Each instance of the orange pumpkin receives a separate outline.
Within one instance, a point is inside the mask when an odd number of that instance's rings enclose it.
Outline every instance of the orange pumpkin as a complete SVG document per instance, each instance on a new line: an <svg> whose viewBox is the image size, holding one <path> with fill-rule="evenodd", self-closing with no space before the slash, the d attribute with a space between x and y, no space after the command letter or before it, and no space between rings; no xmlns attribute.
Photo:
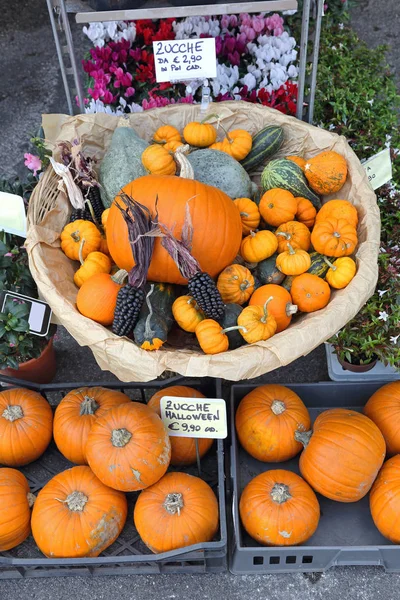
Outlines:
<svg viewBox="0 0 400 600"><path fill-rule="evenodd" d="M185 331L193 333L200 322L206 318L203 312L199 307L193 297L185 295L177 298L172 305L172 310L173 316L178 325Z"/></svg>
<svg viewBox="0 0 400 600"><path fill-rule="evenodd" d="M290 160L299 166L303 171L304 173L304 169L307 162L304 158L298 156L294 156L292 155L290 156L289 156L284 157L288 160Z"/></svg>
<svg viewBox="0 0 400 600"><path fill-rule="evenodd" d="M187 143L193 146L200 147L204 148L210 146L215 143L217 136L217 131L215 127L211 124L201 121L203 122L191 122L186 125L183 131L183 137Z"/></svg>
<svg viewBox="0 0 400 600"><path fill-rule="evenodd" d="M311 257L306 251L299 248L295 249L287 242L287 250L278 254L276 261L276 266L280 271L286 275L296 276L305 272L311 267Z"/></svg>
<svg viewBox="0 0 400 600"><path fill-rule="evenodd" d="M317 212L311 201L305 198L299 197L295 199L298 201L297 207L297 211L295 216L297 220L305 225L310 229L314 226L315 221Z"/></svg>
<svg viewBox="0 0 400 600"><path fill-rule="evenodd" d="M258 288L253 294L249 301L249 305L254 305L263 306L267 299L272 296L272 299L268 306L269 313L274 316L277 324L276 334L288 327L291 321L292 317L297 311L297 307L292 302L292 298L289 292L281 286L274 284L268 284Z"/></svg>
<svg viewBox="0 0 400 600"><path fill-rule="evenodd" d="M209 146L209 149L213 150L217 150L223 152L224 150L224 146L223 142L215 142Z"/></svg>
<svg viewBox="0 0 400 600"><path fill-rule="evenodd" d="M185 473L168 473L162 479L140 494L134 507L134 524L144 544L154 553L166 552L195 544L211 541L218 530L219 522L218 502L213 491L209 485L201 479Z"/></svg>
<svg viewBox="0 0 400 600"><path fill-rule="evenodd" d="M110 258L102 252L93 252L89 253L84 261L82 251L84 245L84 241L83 239L80 249L79 257L81 265L74 275L74 282L76 286L80 288L87 279L98 273L110 273L112 265Z"/></svg>
<svg viewBox="0 0 400 600"><path fill-rule="evenodd" d="M271 231L265 230L254 232L250 230L250 234L244 238L241 244L240 253L244 260L249 263L254 263L259 262L273 255L277 249L278 243L276 236Z"/></svg>
<svg viewBox="0 0 400 600"><path fill-rule="evenodd" d="M245 130L241 129L237 129L227 133L223 141L223 145L222 147L223 151L232 156L235 160L240 161L244 159L249 153L252 147L253 140L251 134Z"/></svg>
<svg viewBox="0 0 400 600"><path fill-rule="evenodd" d="M104 485L87 466L77 466L60 473L48 482L38 494L32 514L32 534L39 549L49 558L62 558L95 557L112 544L121 532L125 523L127 514L127 501L125 495Z"/></svg>
<svg viewBox="0 0 400 600"><path fill-rule="evenodd" d="M158 128L155 133L153 137L154 142L164 144L174 141L181 142L181 136L178 130L174 127L170 125L165 125Z"/></svg>
<svg viewBox="0 0 400 600"><path fill-rule="evenodd" d="M300 471L302 475L314 490L326 497L339 502L354 502L359 500L368 493L382 465L385 456L386 448L384 438L376 425L369 419L363 415L352 410L342 409L330 409L319 415L314 424L312 433L296 433L296 438L304 444L305 448L300 457Z"/></svg>
<svg viewBox="0 0 400 600"><path fill-rule="evenodd" d="M153 217L155 216L155 203L158 196L158 208L159 222L174 230L174 237L181 239L187 202L190 198L190 211L194 230L192 246L192 254L198 261L203 271L209 273L211 277L216 277L227 265L231 264L238 253L242 237L242 227L239 212L229 197L220 190L193 180L178 177L156 176L147 176L134 180L123 189L125 193L150 209ZM127 226L122 214L114 202L111 207L107 224L107 241L112 258L119 267L129 271L134 263L128 237ZM148 280L180 284L187 283L181 275L175 263L161 243L161 239L156 239L152 259L148 273Z"/></svg>
<svg viewBox="0 0 400 600"><path fill-rule="evenodd" d="M77 464L87 464L85 450L89 432L94 422L113 406L131 402L130 398L121 392L101 387L85 387L70 391L62 400L55 410L53 430L55 442L60 452L70 461Z"/></svg>
<svg viewBox="0 0 400 600"><path fill-rule="evenodd" d="M101 222L104 229L105 231L106 227L107 221L109 213L109 208L108 208L104 210L101 216Z"/></svg>
<svg viewBox="0 0 400 600"><path fill-rule="evenodd" d="M83 259L86 259L89 253L98 251L101 243L101 234L98 228L92 222L83 220L78 220L67 224L63 229L61 233L61 249L68 258L78 261L79 259L79 252L82 240L86 240L82 252Z"/></svg>
<svg viewBox="0 0 400 600"><path fill-rule="evenodd" d="M84 282L78 292L76 302L79 312L85 316L105 326L111 325L113 321L117 298L118 293L122 286L123 282L127 275L127 271L120 270L113 275L102 273L94 275Z"/></svg>
<svg viewBox="0 0 400 600"><path fill-rule="evenodd" d="M0 392L0 463L7 466L16 467L22 466L32 462L41 456L51 441L52 433L53 414L49 404L38 392L21 388L14 388Z"/></svg>
<svg viewBox="0 0 400 600"><path fill-rule="evenodd" d="M272 301L272 297L269 297L263 306L247 306L239 315L237 319L238 328L242 336L245 340L249 344L267 340L276 333L277 325L275 318L268 310L268 304Z"/></svg>
<svg viewBox="0 0 400 600"><path fill-rule="evenodd" d="M242 223L242 234L245 236L249 234L253 230L257 229L259 225L260 221L260 213L257 204L248 198L239 198L233 201L237 207L239 211Z"/></svg>
<svg viewBox="0 0 400 600"><path fill-rule="evenodd" d="M270 470L259 475L250 481L244 489L240 499L239 510L242 523L248 534L259 543L268 546L289 546L303 544L313 535L318 526L320 514L319 504L316 495L308 484L298 474L284 470Z"/></svg>
<svg viewBox="0 0 400 600"><path fill-rule="evenodd" d="M100 252L108 256L109 258L110 254L108 248L107 240L106 237L105 230L101 232L101 240L99 248L99 252Z"/></svg>
<svg viewBox="0 0 400 600"><path fill-rule="evenodd" d="M400 544L400 522L399 518L400 506L400 456L397 455L385 462L371 490L370 497L370 508L372 517L375 525L381 534L395 544Z"/></svg>
<svg viewBox="0 0 400 600"><path fill-rule="evenodd" d="M311 241L311 235L309 230L306 225L296 221L289 221L281 225L278 228L275 232L278 240L278 253L286 252L288 241L293 249L300 249L308 251Z"/></svg>
<svg viewBox="0 0 400 600"><path fill-rule="evenodd" d="M86 447L86 457L90 467L99 479L106 485L122 491L135 491L143 489L151 485L160 479L168 468L171 456L171 447L167 431L163 423L156 413L145 405L137 402L129 402L112 408L94 422L90 430Z"/></svg>
<svg viewBox="0 0 400 600"><path fill-rule="evenodd" d="M379 388L370 398L365 406L364 411L365 415L371 419L378 427L384 436L387 448L387 452L389 456L400 454L400 381L393 381Z"/></svg>
<svg viewBox="0 0 400 600"><path fill-rule="evenodd" d="M308 313L322 309L327 305L330 299L331 292L328 283L316 275L304 273L294 278L291 287L291 291L290 291L293 302L298 306L299 311Z"/></svg>
<svg viewBox="0 0 400 600"><path fill-rule="evenodd" d="M304 172L310 186L317 194L326 195L338 192L343 186L346 180L347 174L347 163L345 158L339 154L333 151L328 151L320 153L311 159L308 159L304 167Z"/></svg>
<svg viewBox="0 0 400 600"><path fill-rule="evenodd" d="M320 253L330 257L336 257L349 256L355 251L358 241L356 229L344 219L327 218L325 220L316 222L311 235L311 241L315 250Z"/></svg>
<svg viewBox="0 0 400 600"><path fill-rule="evenodd" d="M179 141L172 140L163 145L164 149L169 151L175 153L177 149L183 146L183 142Z"/></svg>
<svg viewBox="0 0 400 600"><path fill-rule="evenodd" d="M209 354L216 354L227 351L229 348L229 339L221 325L216 321L212 319L203 319L197 326L195 330L196 337L199 344L204 353Z"/></svg>
<svg viewBox="0 0 400 600"><path fill-rule="evenodd" d="M307 409L298 395L287 387L276 384L267 384L256 388L244 397L239 404L236 414L235 421L238 438L244 449L252 456L258 460L265 462L280 462L288 460L297 455L302 449L301 443L295 440L294 435L296 431L304 432L309 430L311 423L309 414Z"/></svg>
<svg viewBox="0 0 400 600"><path fill-rule="evenodd" d="M248 301L254 290L254 279L250 271L246 267L236 264L234 264L224 269L218 278L217 287L225 304L234 303L241 305L245 304Z"/></svg>
<svg viewBox="0 0 400 600"><path fill-rule="evenodd" d="M27 479L20 471L10 468L0 468L0 551L3 552L12 549L21 543L29 536L31 529L30 523L31 519L31 510L35 497L30 493Z"/></svg>
<svg viewBox="0 0 400 600"><path fill-rule="evenodd" d="M316 218L316 222L322 221L328 218L339 219L344 219L354 227L357 228L358 222L358 213L356 207L347 200L336 199L325 202L318 212Z"/></svg>
<svg viewBox="0 0 400 600"><path fill-rule="evenodd" d="M328 264L329 268L325 276L326 280L332 288L338 289L342 289L347 286L356 274L356 264L352 258L348 257L342 257L337 259L332 263L324 256L324 261Z"/></svg>
<svg viewBox="0 0 400 600"><path fill-rule="evenodd" d="M278 188L274 188L267 191L262 197L259 206L260 213L267 224L277 227L289 221L293 221L297 210L297 201L291 192Z"/></svg>
<svg viewBox="0 0 400 600"><path fill-rule="evenodd" d="M171 447L171 464L175 466L184 466L193 464L197 461L196 446L196 439L188 437L170 437ZM148 406L161 417L160 403L162 397L166 396L196 398L202 398L206 397L202 393L195 389L187 386L170 386L155 393L148 402ZM197 438L199 455L202 458L212 446L213 440L205 438Z"/></svg>
<svg viewBox="0 0 400 600"><path fill-rule="evenodd" d="M172 154L161 145L154 144L147 147L142 154L142 164L149 173L156 175L175 175L176 171L176 164L172 155Z"/></svg>

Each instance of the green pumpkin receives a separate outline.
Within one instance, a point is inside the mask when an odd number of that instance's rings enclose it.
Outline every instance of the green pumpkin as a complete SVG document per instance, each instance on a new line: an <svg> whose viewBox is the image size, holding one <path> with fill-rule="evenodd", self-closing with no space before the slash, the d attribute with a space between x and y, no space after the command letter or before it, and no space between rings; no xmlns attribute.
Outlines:
<svg viewBox="0 0 400 600"><path fill-rule="evenodd" d="M256 134L254 136L251 150L244 160L241 161L242 166L249 172L253 170L260 165L266 162L266 160L275 154L279 149L282 144L284 137L283 129L279 126L272 126L270 125L261 130Z"/></svg>
<svg viewBox="0 0 400 600"><path fill-rule="evenodd" d="M240 305L232 303L225 305L225 313L221 325L224 329L227 328L237 326L237 320L239 316L243 309ZM228 337L229 341L229 348L230 350L238 348L246 343L239 330L235 330L225 333Z"/></svg>
<svg viewBox="0 0 400 600"><path fill-rule="evenodd" d="M276 266L276 259L278 255L277 252L270 257L258 263L253 275L255 275L260 281L262 285L269 284L275 284L279 285L285 279L285 275L278 270Z"/></svg>

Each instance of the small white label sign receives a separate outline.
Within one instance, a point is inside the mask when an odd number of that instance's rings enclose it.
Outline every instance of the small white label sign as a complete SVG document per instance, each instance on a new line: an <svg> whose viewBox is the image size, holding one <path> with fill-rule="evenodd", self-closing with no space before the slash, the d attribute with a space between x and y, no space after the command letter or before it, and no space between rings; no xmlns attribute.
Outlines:
<svg viewBox="0 0 400 600"><path fill-rule="evenodd" d="M189 80L216 77L216 57L215 38L206 38L202 39L191 39L153 42L153 48L156 72L156 81L159 83L173 81Z"/></svg>
<svg viewBox="0 0 400 600"><path fill-rule="evenodd" d="M160 403L161 417L171 437L211 438L216 439L223 439L227 437L227 428L226 405L225 400L221 399L197 398L185 398L181 397L163 396Z"/></svg>
<svg viewBox="0 0 400 600"><path fill-rule="evenodd" d="M17 195L4 192L0 192L0 230L3 230L8 233L26 238L26 217L24 203L22 197Z"/></svg>
<svg viewBox="0 0 400 600"><path fill-rule="evenodd" d="M392 165L390 155L390 149L386 148L363 163L363 166L367 174L370 183L374 190L389 182L392 178Z"/></svg>
<svg viewBox="0 0 400 600"><path fill-rule="evenodd" d="M8 303L19 302L19 303L23 302L28 305L29 309L28 321L30 333L39 336L47 336L50 326L52 311L50 307L46 302L11 291L5 290L0 293L0 312L5 312L7 309Z"/></svg>

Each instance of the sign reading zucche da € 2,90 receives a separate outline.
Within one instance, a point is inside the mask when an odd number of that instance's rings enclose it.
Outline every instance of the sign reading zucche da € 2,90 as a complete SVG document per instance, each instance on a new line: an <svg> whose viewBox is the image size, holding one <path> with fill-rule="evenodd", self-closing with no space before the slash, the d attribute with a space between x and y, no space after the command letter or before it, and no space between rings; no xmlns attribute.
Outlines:
<svg viewBox="0 0 400 600"><path fill-rule="evenodd" d="M159 83L174 81L189 80L216 77L216 50L214 38L206 38L202 39L194 39L163 41L157 41L153 42L153 48L156 72L156 81Z"/></svg>

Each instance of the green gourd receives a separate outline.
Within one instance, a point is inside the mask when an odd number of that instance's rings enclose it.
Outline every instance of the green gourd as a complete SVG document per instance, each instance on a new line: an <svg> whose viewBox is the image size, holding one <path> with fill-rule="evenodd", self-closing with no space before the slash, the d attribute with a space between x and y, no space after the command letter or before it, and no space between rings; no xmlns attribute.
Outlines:
<svg viewBox="0 0 400 600"><path fill-rule="evenodd" d="M229 303L225 305L225 313L221 324L224 329L227 328L237 326L237 320L239 316L243 309L240 305L233 303ZM230 350L238 348L246 343L244 339L239 330L232 330L234 331L225 332L229 340L229 348Z"/></svg>
<svg viewBox="0 0 400 600"><path fill-rule="evenodd" d="M306 179L301 168L291 160L283 158L271 160L264 169L261 176L261 180L263 192L276 188L283 189L289 191L296 197L301 197L309 199L318 211L321 206L320 198L308 187Z"/></svg>
<svg viewBox="0 0 400 600"><path fill-rule="evenodd" d="M276 264L277 252L270 257L266 259L259 262L256 267L253 274L259 279L262 285L269 284L275 284L279 285L285 279L285 275L277 269Z"/></svg>
<svg viewBox="0 0 400 600"><path fill-rule="evenodd" d="M279 126L273 126L269 125L254 135L253 140L252 147L249 153L244 160L241 161L242 166L249 172L253 170L263 163L277 152L282 144L284 137L283 129Z"/></svg>
<svg viewBox="0 0 400 600"><path fill-rule="evenodd" d="M115 197L124 186L136 179L147 174L141 160L142 153L149 145L146 141L140 138L136 132L127 125L121 125L116 128L113 134L110 145L101 163L99 171L99 178L101 197L103 203L106 208L110 207Z"/></svg>

